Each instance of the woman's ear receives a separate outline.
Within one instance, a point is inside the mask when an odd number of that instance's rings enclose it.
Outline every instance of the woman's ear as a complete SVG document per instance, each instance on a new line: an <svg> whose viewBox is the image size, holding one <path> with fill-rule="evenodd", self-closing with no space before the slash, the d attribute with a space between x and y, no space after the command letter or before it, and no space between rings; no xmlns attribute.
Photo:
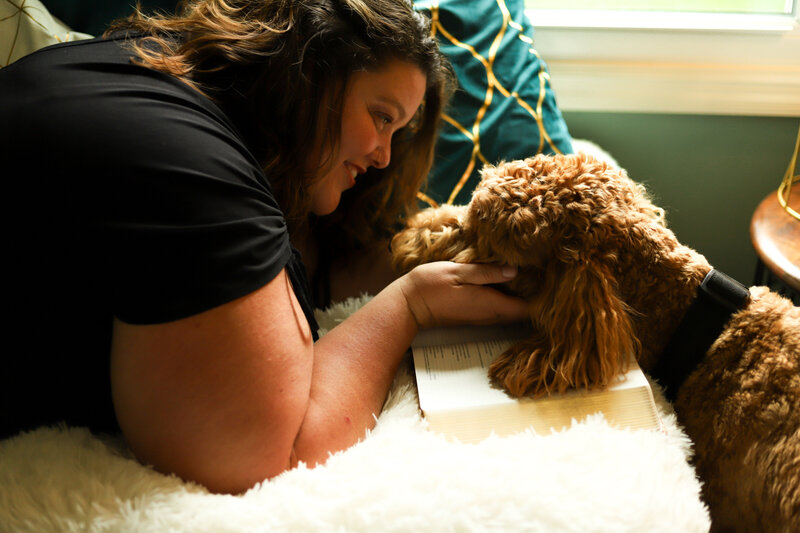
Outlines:
<svg viewBox="0 0 800 533"><path fill-rule="evenodd" d="M541 292L530 299L531 318L537 334L513 346L494 361L490 368L490 377L514 396L539 396L553 392L562 393L569 388L604 388L627 368L628 358L636 355L640 348L639 343L634 334L630 310L617 294L615 278L610 268L604 264L591 262L566 264L554 260L547 267Z"/></svg>

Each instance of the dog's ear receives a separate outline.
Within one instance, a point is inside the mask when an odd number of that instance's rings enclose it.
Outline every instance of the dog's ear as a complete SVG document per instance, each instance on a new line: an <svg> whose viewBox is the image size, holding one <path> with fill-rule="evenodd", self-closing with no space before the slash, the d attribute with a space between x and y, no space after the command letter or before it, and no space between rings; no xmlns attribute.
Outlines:
<svg viewBox="0 0 800 533"><path fill-rule="evenodd" d="M615 278L611 268L600 262L574 263L567 265L552 262L546 268L541 290L530 299L532 321L537 332L534 336L513 346L496 360L490 367L490 377L514 396L538 396L556 391L561 393L570 388L590 388L607 386L627 367L628 357L637 354L640 347L633 330L631 311L618 296Z"/></svg>
<svg viewBox="0 0 800 533"><path fill-rule="evenodd" d="M421 264L434 261L449 260L460 262L471 262L474 258L468 240L463 234L462 222L466 208L462 206L443 205L436 208L428 208L416 214L407 221L406 227L393 237L391 244L393 266L397 272L404 273Z"/></svg>

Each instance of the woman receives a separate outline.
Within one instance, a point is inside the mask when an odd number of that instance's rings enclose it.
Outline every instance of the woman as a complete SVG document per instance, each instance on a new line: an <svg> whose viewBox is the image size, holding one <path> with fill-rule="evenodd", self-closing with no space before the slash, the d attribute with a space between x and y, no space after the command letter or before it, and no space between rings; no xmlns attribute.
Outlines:
<svg viewBox="0 0 800 533"><path fill-rule="evenodd" d="M484 285L507 281L515 272L499 266L440 263L423 266L387 284L366 306L317 342L305 268L317 279L343 279L327 269L386 257L379 246L414 202L414 194L431 163L434 133L447 90L447 71L424 22L403 0L199 0L187 3L177 17L135 17L116 25L104 39L59 46L35 53L0 71L0 122L9 126L0 137L2 161L28 167L7 184L14 230L6 240L15 257L10 301L16 312L7 336L26 340L25 356L7 357L6 392L5 434L55 421L122 433L139 460L221 492L239 492L302 461L312 465L355 443L374 422L398 364L418 329L434 325L522 319L525 305ZM378 267L364 280L375 289L390 278Z"/></svg>

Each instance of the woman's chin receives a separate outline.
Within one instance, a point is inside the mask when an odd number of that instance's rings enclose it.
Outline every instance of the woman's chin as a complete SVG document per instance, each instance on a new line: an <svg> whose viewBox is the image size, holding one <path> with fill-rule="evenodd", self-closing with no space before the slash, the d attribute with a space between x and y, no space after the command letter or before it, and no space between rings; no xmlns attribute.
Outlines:
<svg viewBox="0 0 800 533"><path fill-rule="evenodd" d="M323 216L331 214L335 211L339 204L339 197L323 202L316 202L312 205L311 210L312 213L317 216Z"/></svg>

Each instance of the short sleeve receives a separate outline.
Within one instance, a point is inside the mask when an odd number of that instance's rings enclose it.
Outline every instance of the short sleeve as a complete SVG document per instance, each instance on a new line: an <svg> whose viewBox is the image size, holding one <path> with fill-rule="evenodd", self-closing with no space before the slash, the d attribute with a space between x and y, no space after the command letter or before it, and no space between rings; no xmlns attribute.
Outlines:
<svg viewBox="0 0 800 533"><path fill-rule="evenodd" d="M160 115L159 128L144 135L131 135L124 144L136 155L135 160L126 165L127 170L112 178L113 184L107 195L109 201L103 216L104 240L112 251L113 312L122 320L134 323L165 322L206 310L254 291L274 278L292 257L292 250L284 217L261 170L232 128L221 117L178 101L149 101L140 105L152 108L147 114ZM143 114L124 122L145 120L137 131L146 131L147 122Z"/></svg>

